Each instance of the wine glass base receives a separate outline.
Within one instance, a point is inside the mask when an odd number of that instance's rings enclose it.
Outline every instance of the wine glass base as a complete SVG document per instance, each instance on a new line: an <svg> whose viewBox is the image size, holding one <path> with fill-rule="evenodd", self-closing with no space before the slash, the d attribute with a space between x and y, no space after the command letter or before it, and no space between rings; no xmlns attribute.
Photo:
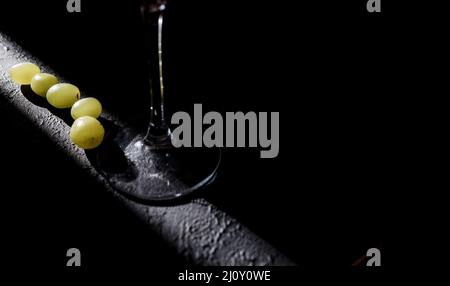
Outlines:
<svg viewBox="0 0 450 286"><path fill-rule="evenodd" d="M165 201L177 199L185 196L209 184L215 179L221 158L221 150L217 148L171 148L155 149L145 143L143 137L138 136L128 144L123 151L126 161L126 167L119 172L115 171L110 171L106 168L100 168L101 172L113 188L127 196L135 199L147 201Z"/></svg>

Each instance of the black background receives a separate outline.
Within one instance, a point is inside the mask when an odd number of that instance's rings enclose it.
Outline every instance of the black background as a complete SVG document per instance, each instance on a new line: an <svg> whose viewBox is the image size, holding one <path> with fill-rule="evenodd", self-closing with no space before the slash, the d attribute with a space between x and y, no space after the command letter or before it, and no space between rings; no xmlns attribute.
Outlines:
<svg viewBox="0 0 450 286"><path fill-rule="evenodd" d="M233 111L280 111L280 155L274 159L260 159L258 150L226 150L218 182L201 195L232 215L303 267L349 267L372 246L386 250L385 218L391 201L402 186L405 149L401 142L402 115L399 110L403 97L400 76L400 38L408 32L398 14L400 8L383 0L383 14L368 14L365 1L255 1L172 1L167 18L167 86L172 110L192 110L192 102L203 103L204 110ZM2 112L1 133L13 135L1 143L3 165L8 166L2 175L7 236L11 239L4 246L18 264L31 251L45 257L43 266L64 268L66 249L78 244L89 253L89 271L111 266L183 265L182 261L165 248L155 252L161 242L72 165L34 130L22 123L10 109ZM67 13L64 1L1 1L0 29L37 57L65 76L87 94L98 97L107 108L118 113L131 123L145 128L147 103L143 41L137 1L82 1L82 13Z"/></svg>

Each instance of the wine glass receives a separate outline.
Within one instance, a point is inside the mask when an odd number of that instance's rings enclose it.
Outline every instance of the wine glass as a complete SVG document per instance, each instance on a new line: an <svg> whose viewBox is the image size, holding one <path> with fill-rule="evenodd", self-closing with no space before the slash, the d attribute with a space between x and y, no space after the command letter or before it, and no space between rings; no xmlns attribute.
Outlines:
<svg viewBox="0 0 450 286"><path fill-rule="evenodd" d="M147 47L150 88L150 120L147 133L130 138L128 146L121 146L128 165L127 172L108 172L104 167L101 172L113 188L132 198L148 201L162 201L171 200L185 196L213 181L216 175L221 158L221 151L217 148L176 148L172 145L171 132L165 107L165 97L163 69L163 31L164 15L167 8L167 0L141 0L141 14L145 26ZM123 129L118 136L124 137L131 136Z"/></svg>

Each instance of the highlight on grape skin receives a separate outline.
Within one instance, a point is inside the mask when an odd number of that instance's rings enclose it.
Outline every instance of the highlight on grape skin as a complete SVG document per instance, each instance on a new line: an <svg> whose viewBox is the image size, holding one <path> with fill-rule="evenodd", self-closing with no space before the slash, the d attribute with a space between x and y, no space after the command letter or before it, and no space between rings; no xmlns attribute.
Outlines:
<svg viewBox="0 0 450 286"><path fill-rule="evenodd" d="M31 88L33 92L42 97L46 97L46 92L47 94L48 89L59 82L59 81L54 75L46 73L37 73L32 79L31 84Z"/></svg>
<svg viewBox="0 0 450 286"><path fill-rule="evenodd" d="M25 63L20 63L13 66L9 69L9 74L12 81L18 84L23 85L27 85L31 83L32 79L36 74L40 73L40 68L34 64L29 62L23 62Z"/></svg>
<svg viewBox="0 0 450 286"><path fill-rule="evenodd" d="M70 137L73 143L79 147L83 149L93 149L99 146L102 142L104 137L105 131L101 123L96 119L92 117L88 116L84 116L75 120L71 128L70 133Z"/></svg>
<svg viewBox="0 0 450 286"><path fill-rule="evenodd" d="M94 118L98 118L100 115L102 111L102 106L100 102L100 101L95 98L91 97L87 97L79 100L73 105L71 111L71 115L73 119L76 119L83 116L90 116Z"/></svg>
<svg viewBox="0 0 450 286"><path fill-rule="evenodd" d="M80 92L78 88L74 85L67 83L60 83L54 85L47 91L46 96L48 102L53 106L60 109L71 108L75 102L80 99Z"/></svg>

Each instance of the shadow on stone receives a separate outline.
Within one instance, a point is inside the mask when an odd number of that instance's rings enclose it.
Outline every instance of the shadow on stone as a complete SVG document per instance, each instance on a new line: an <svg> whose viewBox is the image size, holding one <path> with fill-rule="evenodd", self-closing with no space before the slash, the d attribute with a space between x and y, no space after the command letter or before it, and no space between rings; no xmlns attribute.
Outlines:
<svg viewBox="0 0 450 286"><path fill-rule="evenodd" d="M99 120L105 128L105 138L100 146L91 150L85 150L87 157L93 166L101 173L108 177L113 176L125 181L130 181L137 177L137 170L133 165L126 157L123 150L120 147L118 143L114 140L119 130L119 127L111 121L100 117Z"/></svg>
<svg viewBox="0 0 450 286"><path fill-rule="evenodd" d="M33 92L30 85L22 85L21 84L20 89L25 98L35 105L36 105L43 108L47 108L50 106L45 97L42 97Z"/></svg>
<svg viewBox="0 0 450 286"><path fill-rule="evenodd" d="M117 135L120 129L118 126L111 121L107 119L100 117L98 119L103 126L105 130L105 141L110 140L108 141L112 141Z"/></svg>
<svg viewBox="0 0 450 286"><path fill-rule="evenodd" d="M122 149L113 141L106 138L100 146L95 149L91 150L85 150L86 155L91 163L99 172L108 176L113 176L125 181L130 181L137 177L137 170L133 165L126 157Z"/></svg>
<svg viewBox="0 0 450 286"><path fill-rule="evenodd" d="M48 104L48 110L56 116L60 118L69 126L70 126L73 124L74 120L71 115L70 108L64 109L58 109Z"/></svg>

